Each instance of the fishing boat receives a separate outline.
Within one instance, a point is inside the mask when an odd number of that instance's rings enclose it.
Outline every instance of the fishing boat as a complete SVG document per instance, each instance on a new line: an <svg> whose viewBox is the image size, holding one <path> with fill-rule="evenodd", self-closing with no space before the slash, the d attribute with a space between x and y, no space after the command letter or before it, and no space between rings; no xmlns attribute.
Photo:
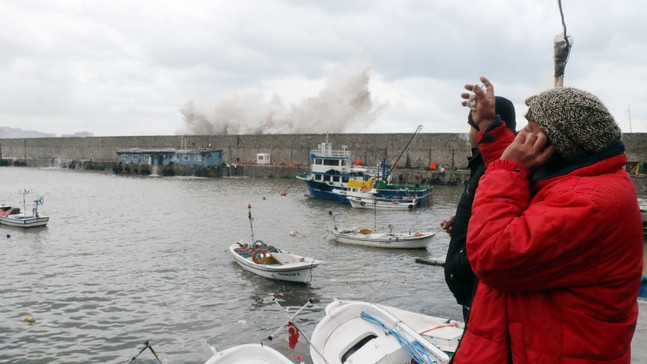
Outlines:
<svg viewBox="0 0 647 364"><path fill-rule="evenodd" d="M317 149L311 150L309 154L310 164L310 171L303 175L297 175L296 178L305 182L308 190L308 196L312 198L316 198L340 201L344 203L349 203L345 197L333 192L336 188L344 191L348 189L347 184L352 179L361 180L365 180L377 175L377 168L368 168L354 163L351 159L351 153L346 146L342 146L342 150L333 150L331 143L327 142L319 144Z"/></svg>
<svg viewBox="0 0 647 364"><path fill-rule="evenodd" d="M347 229L339 230L335 227L331 232L335 240L340 243L365 246L370 247L400 249L425 249L435 236L435 232L374 232L369 229Z"/></svg>
<svg viewBox="0 0 647 364"><path fill-rule="evenodd" d="M426 204L430 199L432 186L397 184L391 184L391 176L394 169L401 157L408 149L413 139L422 126L419 126L404 150L390 168L385 154L376 168L365 167L359 163L352 162L351 153L345 145L341 150L333 150L331 144L327 141L318 145L317 150L311 150L309 154L310 166L310 171L305 174L296 176L296 178L305 182L308 189L308 197L339 201L345 204L351 203L346 196L346 192L355 189L359 192L366 183L370 181L369 189L374 188L378 197L389 198L417 198L418 204Z"/></svg>
<svg viewBox="0 0 647 364"><path fill-rule="evenodd" d="M25 213L26 208L25 195L30 193L24 189L21 193L23 194L23 210L9 207L0 209L0 224L17 227L26 228L46 226L50 217L39 214L38 210L38 206L44 204L44 198L41 196L35 199L31 216Z"/></svg>
<svg viewBox="0 0 647 364"><path fill-rule="evenodd" d="M386 194L376 188L375 187L378 181L374 176L365 181L352 180L348 182L346 190L336 188L332 192L346 198L352 207L357 208L372 209L395 210L410 210L421 205L423 201L428 201L431 194L431 187L421 191L415 190L411 191L406 188L401 189L401 193L397 195L392 195ZM417 192L421 193L420 198ZM410 192L406 194L403 192Z"/></svg>
<svg viewBox="0 0 647 364"><path fill-rule="evenodd" d="M377 222L377 216L374 230L363 228L358 229L356 228L338 229L332 211L329 211L329 216L332 218L334 225L330 232L336 241L340 243L380 248L405 249L425 249L433 239L436 233L429 231L425 231L393 232L394 226L390 224L388 226L389 232L376 232Z"/></svg>
<svg viewBox="0 0 647 364"><path fill-rule="evenodd" d="M311 258L289 253L279 249L271 245L266 244L260 240L255 240L252 223L251 205L248 205L251 234L250 242L240 241L229 246L229 251L234 258L237 264L247 271L266 278L284 281L303 283L311 282L313 269L323 261Z"/></svg>
<svg viewBox="0 0 647 364"><path fill-rule="evenodd" d="M420 364L447 363L457 347L465 325L460 322L443 318L421 314L392 307L364 302L335 300L326 307L324 318L316 325L310 340L311 345L310 352L314 364L371 364L404 363L416 362Z"/></svg>
<svg viewBox="0 0 647 364"><path fill-rule="evenodd" d="M352 207L357 208L387 210L410 210L420 205L418 198L380 198L376 197L370 198L355 197L347 196L348 199Z"/></svg>
<svg viewBox="0 0 647 364"><path fill-rule="evenodd" d="M261 344L243 344L219 352L214 350L213 356L206 361L205 364L294 364L293 362L271 347Z"/></svg>

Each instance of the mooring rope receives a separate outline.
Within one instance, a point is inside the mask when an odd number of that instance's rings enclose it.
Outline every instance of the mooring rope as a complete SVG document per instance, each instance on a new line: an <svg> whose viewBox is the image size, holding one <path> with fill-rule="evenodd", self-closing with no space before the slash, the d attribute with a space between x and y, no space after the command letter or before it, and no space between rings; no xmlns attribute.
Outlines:
<svg viewBox="0 0 647 364"><path fill-rule="evenodd" d="M397 329L388 327L378 319L366 312L362 312L361 317L366 320L375 324L383 328L387 332L393 335L410 357L414 359L421 364L436 364L437 362L432 359L429 354L420 343L410 343Z"/></svg>

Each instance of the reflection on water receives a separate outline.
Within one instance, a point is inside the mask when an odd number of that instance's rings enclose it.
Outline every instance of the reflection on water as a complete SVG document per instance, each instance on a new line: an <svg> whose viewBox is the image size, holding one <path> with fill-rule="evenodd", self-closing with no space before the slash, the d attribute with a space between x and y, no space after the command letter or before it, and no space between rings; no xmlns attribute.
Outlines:
<svg viewBox="0 0 647 364"><path fill-rule="evenodd" d="M25 188L46 197L40 212L51 217L46 228L25 231L0 225L0 264L3 268L3 282L0 289L0 363L123 363L137 353L147 339L165 363L203 363L210 355L201 343L206 342L220 349L251 342L260 342L285 322L285 315L274 302L275 297L283 308L299 309L310 298L315 304L298 316L299 327L311 334L326 305L335 298L375 302L455 319L462 316L444 282L442 268L413 263L417 257L443 257L449 238L437 228L440 219L453 214L461 187L435 187L431 206L409 212L358 210L334 202L306 199L303 182L289 179L230 179L127 177L52 169L3 168L0 203L15 204L22 201L19 191ZM310 285L277 282L253 275L239 267L226 252L230 243L251 237L247 204L252 204L254 237L293 253L325 260L315 271ZM389 223L404 231L430 229L438 232L428 250L406 251L384 250L337 244L326 231L333 226L328 211L336 215L336 225L386 230ZM144 354L136 362L153 363L152 356ZM32 325L22 320L29 314L37 319Z"/></svg>

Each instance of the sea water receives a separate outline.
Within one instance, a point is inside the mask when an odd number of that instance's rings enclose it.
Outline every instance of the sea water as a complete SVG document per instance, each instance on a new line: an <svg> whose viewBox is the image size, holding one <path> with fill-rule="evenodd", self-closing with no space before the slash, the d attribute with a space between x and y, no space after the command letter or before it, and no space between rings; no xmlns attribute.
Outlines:
<svg viewBox="0 0 647 364"><path fill-rule="evenodd" d="M147 340L163 363L204 363L211 355L206 344L221 350L240 344L261 342L284 349L287 328L272 342L266 338L287 321L283 309L297 310L310 299L314 303L294 320L305 335L309 335L324 314L325 306L335 298L380 303L417 312L461 320L461 311L446 286L441 267L416 263L416 258L443 258L450 238L438 228L440 220L454 213L462 187L435 186L431 205L411 211L372 211L305 197L306 185L295 179L249 179L120 176L90 172L10 167L0 169L0 203L22 207L22 191L27 190L27 211L36 197L45 196L39 213L50 216L48 227L23 230L0 225L0 363L124 363L138 354ZM238 266L226 250L232 243L252 238L297 254L326 261L314 269L314 277L308 285L277 282L253 275ZM428 249L407 251L358 247L335 243L328 231L335 224L341 228L353 227L387 231L392 224L394 231L434 231L438 232ZM296 363L296 355L308 356L304 338L295 352L283 352ZM133 363L152 363L157 360L147 349ZM33 316L33 323L24 320Z"/></svg>

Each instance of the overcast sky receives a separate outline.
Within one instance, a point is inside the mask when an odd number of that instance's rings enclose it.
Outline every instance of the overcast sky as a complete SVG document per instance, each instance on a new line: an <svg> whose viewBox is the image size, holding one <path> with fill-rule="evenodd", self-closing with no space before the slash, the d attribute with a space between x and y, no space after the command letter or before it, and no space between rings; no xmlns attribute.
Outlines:
<svg viewBox="0 0 647 364"><path fill-rule="evenodd" d="M184 0L180 1L138 0L93 1L89 0L0 0L0 126L63 135L86 131L97 136L164 135L204 133L322 133L326 132L411 133L421 124L424 132L465 132L467 110L459 104L464 84L477 82L480 74L491 78L496 92L514 101L520 125L524 125L525 98L553 86L553 38L563 30L557 0L318 0ZM596 94L609 108L624 132L647 132L647 2L636 0L562 0L567 31L573 38L573 46L566 70L564 85L578 87Z"/></svg>

